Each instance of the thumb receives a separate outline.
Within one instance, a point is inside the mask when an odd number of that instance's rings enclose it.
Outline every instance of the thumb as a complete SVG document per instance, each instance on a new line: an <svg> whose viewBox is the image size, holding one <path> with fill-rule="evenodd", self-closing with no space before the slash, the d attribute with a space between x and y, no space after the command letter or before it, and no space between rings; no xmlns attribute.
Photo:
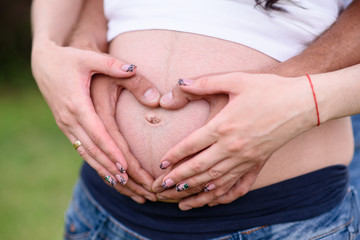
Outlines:
<svg viewBox="0 0 360 240"><path fill-rule="evenodd" d="M168 93L163 95L160 100L160 104L163 108L172 110L181 108L185 106L188 102L198 100L205 98L207 97L205 96L200 95L195 95L187 92L183 90L179 84L177 84L172 90L172 91Z"/></svg>
<svg viewBox="0 0 360 240"><path fill-rule="evenodd" d="M189 79L179 79L177 84L171 92L164 95L162 97L160 100L161 107L168 109L178 109L186 105L190 101L198 100L200 99L211 100L211 95L222 94L228 94L235 91L235 86L240 84L239 83L238 79L241 78L241 73L227 73L225 74L209 75L197 78Z"/></svg>
<svg viewBox="0 0 360 240"><path fill-rule="evenodd" d="M157 107L159 104L160 96L161 96L159 92L156 88L149 80L139 73L136 73L134 76L125 80L120 80L119 79L118 84L125 88L132 93L135 98L141 103L149 107Z"/></svg>
<svg viewBox="0 0 360 240"><path fill-rule="evenodd" d="M118 59L107 54L100 53L94 52L90 52L85 56L85 61L88 62L92 69L95 73L99 73L113 77L118 78L127 78L133 76L135 73L136 65L128 63L126 63Z"/></svg>
<svg viewBox="0 0 360 240"><path fill-rule="evenodd" d="M201 95L226 94L232 93L236 90L236 86L240 85L240 80L244 78L244 73L236 72L231 73L221 74L204 76L199 78L189 79L179 79L178 84L181 88L185 92L197 95Z"/></svg>

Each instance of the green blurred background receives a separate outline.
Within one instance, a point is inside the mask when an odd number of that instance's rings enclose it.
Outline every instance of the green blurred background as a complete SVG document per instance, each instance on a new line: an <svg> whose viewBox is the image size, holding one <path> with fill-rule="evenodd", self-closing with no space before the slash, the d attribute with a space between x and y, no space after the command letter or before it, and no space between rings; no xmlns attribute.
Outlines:
<svg viewBox="0 0 360 240"><path fill-rule="evenodd" d="M81 163L81 159L73 149L70 143L57 127L50 111L40 93L31 74L30 59L31 45L30 12L31 0L0 1L0 125L0 240L27 239L62 239L62 233L64 218L64 213L71 197L72 188L76 180Z"/></svg>

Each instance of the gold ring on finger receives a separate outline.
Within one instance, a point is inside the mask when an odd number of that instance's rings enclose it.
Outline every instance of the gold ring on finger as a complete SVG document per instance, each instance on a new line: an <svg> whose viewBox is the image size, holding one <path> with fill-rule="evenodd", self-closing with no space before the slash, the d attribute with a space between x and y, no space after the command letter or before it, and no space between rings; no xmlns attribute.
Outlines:
<svg viewBox="0 0 360 240"><path fill-rule="evenodd" d="M73 144L74 149L76 150L82 145L80 141L81 140L76 140Z"/></svg>

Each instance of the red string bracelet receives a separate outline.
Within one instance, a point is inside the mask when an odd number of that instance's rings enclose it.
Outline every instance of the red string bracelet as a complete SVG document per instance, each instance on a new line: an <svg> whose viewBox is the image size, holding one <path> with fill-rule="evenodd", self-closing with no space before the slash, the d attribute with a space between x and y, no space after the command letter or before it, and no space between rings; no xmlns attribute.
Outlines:
<svg viewBox="0 0 360 240"><path fill-rule="evenodd" d="M312 91L313 95L316 108L317 116L317 122L318 120L317 126L321 125L320 124L320 119L318 105L314 89L310 76L307 73L306 75L309 81Z"/></svg>

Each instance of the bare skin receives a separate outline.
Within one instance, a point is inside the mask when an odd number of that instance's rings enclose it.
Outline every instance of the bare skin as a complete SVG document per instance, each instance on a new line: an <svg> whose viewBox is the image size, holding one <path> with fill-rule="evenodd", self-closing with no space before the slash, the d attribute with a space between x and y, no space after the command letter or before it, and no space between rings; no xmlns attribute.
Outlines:
<svg viewBox="0 0 360 240"><path fill-rule="evenodd" d="M247 70L258 70L268 67L276 66L278 62L263 54L242 45L208 37L191 34L157 30L155 31L146 31L132 32L120 35L110 44L110 54L118 58L137 63L139 72L152 82L156 87L163 94L171 90L176 84L178 78L199 76L219 72L227 72ZM153 109L145 107L139 103L127 92L123 91L118 100L116 117L119 127L133 154L140 162L141 166L155 178L164 173L158 166L163 155L174 145L206 122L211 111L208 103L204 100L190 103L180 110L172 111L159 108ZM351 125L348 117L330 121L295 138L272 154L251 189L255 189L335 164L349 164L352 156L352 138ZM303 98L303 103L308 104L309 98ZM120 111L125 107L126 111Z"/></svg>
<svg viewBox="0 0 360 240"><path fill-rule="evenodd" d="M318 39L307 51L284 64L279 64L283 67L276 69L278 65L274 65L276 73L283 75L302 75L306 73L320 72L332 70L351 65L358 61L358 54L354 49L358 49L358 37L359 31L355 31L358 24L358 13L360 1L355 0L351 7L343 13L338 22L325 34ZM80 4L77 4L74 8L74 4L68 5L61 4L60 7L51 2L38 0L39 4L34 4L33 9L34 16L33 20L34 28L34 46L41 46L48 53L52 53L57 57L47 56L43 57L44 60L34 61L39 58L40 54L36 54L40 51L33 51L35 58L33 58L33 66L42 66L46 63L51 62L50 59L61 59L62 63L67 62L66 57L68 56L63 57L61 53L65 53L72 50L72 54L67 55L72 59L77 59L76 50L65 48L59 48L57 52L52 50L53 45L45 44L40 39L50 40L62 45L72 25L70 22L74 22L76 18L75 14L71 16L70 12L74 12L78 11ZM89 76L94 70L98 69L99 61L104 60L103 56L87 55L82 54L78 54L81 60L80 63L89 68ZM85 41L85 50L90 46L86 42L90 42L94 40L92 36L95 32L99 33L99 29L97 25L86 26L97 30L89 31L86 37L90 38ZM76 78L76 74L70 74L74 79L61 77L60 81L63 87L64 79L70 79L68 82L74 87L73 83L79 84L82 79ZM107 147L109 142L105 140L103 131L99 132L99 127L103 124L97 124L95 136L102 136L100 142L106 142ZM102 20L103 16L97 12L94 14L89 14L92 23L100 23L104 21L95 21L96 16ZM84 125L87 132L94 132L86 128L86 124L81 123L90 123L88 117L80 116L78 118L86 121L80 121L80 125ZM105 175L105 170L93 165L94 168L98 171L101 176ZM41 10L41 5L52 8L57 14L53 14L53 12L48 10ZM96 59L96 66L89 66L89 59ZM95 41L91 46L96 45L98 49L102 50L103 48L99 46L99 41ZM229 200L217 199L219 203L224 203L229 202ZM97 71L112 75L110 72L101 69ZM92 154L93 158L98 160L100 154ZM139 202L145 201L140 194L137 200ZM52 73L55 79L60 75L53 71ZM71 119L71 113L65 120L69 123ZM39 86L42 90L44 83L38 81ZM106 45L101 36L100 45ZM105 118L101 117L107 124L104 125L109 126L109 122ZM90 149L90 144L82 143L85 147ZM62 92L58 89L55 84L52 88L56 89L56 92ZM61 22L61 26L66 28L59 28L58 17ZM47 66L47 71L51 73L52 69ZM233 199L242 195L234 194ZM63 6L70 8L62 11ZM107 156L111 151L104 151ZM84 102L82 99L80 105L84 106ZM92 3L101 4L97 0ZM324 59L332 59L332 61L324 61ZM95 141L95 145L99 145L99 141ZM59 64L56 68L63 66L63 64ZM74 68L76 70L73 64L67 64ZM136 196L132 193L126 195ZM115 147L112 147L112 152L114 152ZM55 99L54 102L62 102ZM95 113L89 107L90 112ZM75 141L74 137L69 140ZM51 22L54 26L47 24ZM273 68L269 67L271 73ZM45 22L45 25L38 25ZM87 5L91 1L86 1ZM69 21L64 23L64 19ZM125 148L120 148L123 152ZM89 22L84 20L82 23ZM134 90L141 88L135 87ZM65 73L70 71L61 71ZM117 157L122 154L116 154ZM83 48L82 44L78 45ZM34 64L38 62L42 64ZM50 107L54 110L50 103ZM209 73L213 72L210 69ZM61 93L64 97L64 92Z"/></svg>

